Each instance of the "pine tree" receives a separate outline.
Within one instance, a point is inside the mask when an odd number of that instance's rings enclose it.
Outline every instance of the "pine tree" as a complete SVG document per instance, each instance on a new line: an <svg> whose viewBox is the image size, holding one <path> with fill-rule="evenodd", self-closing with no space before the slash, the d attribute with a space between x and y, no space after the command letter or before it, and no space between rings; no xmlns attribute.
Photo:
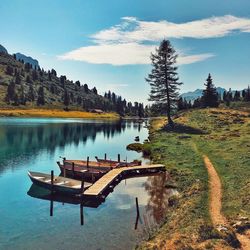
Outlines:
<svg viewBox="0 0 250 250"><path fill-rule="evenodd" d="M33 102L35 100L35 96L34 91L32 84L30 84L29 87L28 96L27 96L29 101Z"/></svg>
<svg viewBox="0 0 250 250"><path fill-rule="evenodd" d="M236 90L234 96L233 100L236 101L240 101L240 92Z"/></svg>
<svg viewBox="0 0 250 250"><path fill-rule="evenodd" d="M15 80L15 84L20 84L21 82L21 78L19 72L17 72L16 75Z"/></svg>
<svg viewBox="0 0 250 250"><path fill-rule="evenodd" d="M63 102L66 107L68 107L70 103L70 99L69 94L67 90L65 90L64 93Z"/></svg>
<svg viewBox="0 0 250 250"><path fill-rule="evenodd" d="M19 99L19 103L22 105L26 105L26 97L24 92L24 88L22 84L21 89L21 93Z"/></svg>
<svg viewBox="0 0 250 250"><path fill-rule="evenodd" d="M219 105L218 96L216 89L213 84L211 74L210 76L210 72L209 74L205 84L206 88L207 89L203 90L202 101L202 106L205 107L217 107Z"/></svg>
<svg viewBox="0 0 250 250"><path fill-rule="evenodd" d="M177 107L178 111L185 109L184 108L184 104L183 99L184 98L180 97L177 102Z"/></svg>
<svg viewBox="0 0 250 250"><path fill-rule="evenodd" d="M138 114L139 118L145 117L144 116L144 108L142 103L139 103L138 110Z"/></svg>
<svg viewBox="0 0 250 250"><path fill-rule="evenodd" d="M26 77L26 81L27 83L31 83L32 82L30 76L28 74Z"/></svg>
<svg viewBox="0 0 250 250"><path fill-rule="evenodd" d="M250 88L249 85L245 93L244 101L249 102L250 100Z"/></svg>
<svg viewBox="0 0 250 250"><path fill-rule="evenodd" d="M28 73L32 67L30 63L25 63L24 66L25 71Z"/></svg>
<svg viewBox="0 0 250 250"><path fill-rule="evenodd" d="M242 93L242 98L244 101L246 93L246 92L243 88Z"/></svg>
<svg viewBox="0 0 250 250"><path fill-rule="evenodd" d="M8 86L6 95L5 99L7 103L9 103L14 99L15 93L15 85L14 81L11 81L9 85Z"/></svg>
<svg viewBox="0 0 250 250"><path fill-rule="evenodd" d="M84 84L83 88L84 86L84 91L87 95L89 91L88 85L86 84Z"/></svg>
<svg viewBox="0 0 250 250"><path fill-rule="evenodd" d="M17 93L15 93L13 99L13 104L11 105L18 106L19 104L19 99Z"/></svg>
<svg viewBox="0 0 250 250"><path fill-rule="evenodd" d="M38 90L38 95L37 104L38 106L46 104L45 103L44 90L42 86L40 86Z"/></svg>
<svg viewBox="0 0 250 250"><path fill-rule="evenodd" d="M195 99L193 104L193 108L200 108L201 106L201 98L196 98L198 99Z"/></svg>
<svg viewBox="0 0 250 250"><path fill-rule="evenodd" d="M179 95L178 91L178 87L182 84L179 80L177 72L177 67L175 66L176 62L177 56L176 52L171 44L169 40L163 40L160 45L156 50L155 54L151 53L151 59L153 68L148 76L145 80L151 85L151 90L149 100L154 102L157 104L166 105L167 116L169 125L173 125L173 122L171 118L171 114L176 105Z"/></svg>
<svg viewBox="0 0 250 250"><path fill-rule="evenodd" d="M95 95L99 94L98 93L96 88L95 86L92 90Z"/></svg>
<svg viewBox="0 0 250 250"><path fill-rule="evenodd" d="M223 93L223 98L222 98L225 103L227 100L227 93L226 89Z"/></svg>
<svg viewBox="0 0 250 250"><path fill-rule="evenodd" d="M33 70L32 73L32 80L35 81L38 79L38 75L36 70Z"/></svg>

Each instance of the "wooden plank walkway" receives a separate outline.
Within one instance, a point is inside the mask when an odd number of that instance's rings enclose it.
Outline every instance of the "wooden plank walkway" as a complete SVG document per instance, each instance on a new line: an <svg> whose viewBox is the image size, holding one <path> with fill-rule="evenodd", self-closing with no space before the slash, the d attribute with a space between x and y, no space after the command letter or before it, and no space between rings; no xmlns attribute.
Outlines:
<svg viewBox="0 0 250 250"><path fill-rule="evenodd" d="M92 196L96 196L101 195L104 190L112 184L112 182L116 180L119 176L120 175L125 174L123 173L129 174L129 172L136 171L143 171L143 172L147 171L149 172L153 170L160 170L158 171L165 169L164 165L158 164L154 164L152 165L136 166L130 167L126 167L116 168L110 171L98 180L83 193L85 195Z"/></svg>

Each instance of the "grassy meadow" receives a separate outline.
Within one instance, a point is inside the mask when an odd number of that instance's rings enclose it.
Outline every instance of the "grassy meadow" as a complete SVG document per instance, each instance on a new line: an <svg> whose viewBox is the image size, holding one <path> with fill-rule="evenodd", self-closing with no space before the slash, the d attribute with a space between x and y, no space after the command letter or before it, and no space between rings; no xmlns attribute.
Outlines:
<svg viewBox="0 0 250 250"><path fill-rule="evenodd" d="M237 221L242 217L246 217L250 218L250 173L249 169L250 163L250 115L246 107L237 107L237 110L231 108L203 109L192 110L178 114L175 118L176 123L181 124L187 128L186 130L173 132L166 131L163 127L165 123L165 118L154 120L151 123L150 134L150 143L144 143L143 149L152 158L154 162L165 164L172 177L172 182L176 185L180 195L169 201L169 211L166 215L166 223L162 226L157 234L153 235L150 240L141 246L142 249L156 249L160 248L169 249L233 249L230 245L230 240L226 240L213 228L209 214L209 195L208 176L207 171L204 165L202 156L206 154L212 162L221 179L223 188L222 207L222 212L232 226Z"/></svg>

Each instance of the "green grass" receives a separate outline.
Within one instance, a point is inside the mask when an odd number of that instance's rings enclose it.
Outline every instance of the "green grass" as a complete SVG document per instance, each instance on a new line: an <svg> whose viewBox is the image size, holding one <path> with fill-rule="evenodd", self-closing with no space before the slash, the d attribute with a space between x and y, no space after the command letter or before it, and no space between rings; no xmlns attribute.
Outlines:
<svg viewBox="0 0 250 250"><path fill-rule="evenodd" d="M208 136L204 136L201 140L196 139L195 142L200 151L208 155L222 180L223 190L222 211L227 218L232 222L238 218L238 214L250 217L250 173L249 169L250 165L250 120L247 115L228 111L227 113L214 114L210 117L207 115L206 125L211 132ZM190 114L190 123L192 124L193 115L196 115L196 123L202 123L204 117L201 115L200 119L197 119L197 114L194 112Z"/></svg>
<svg viewBox="0 0 250 250"><path fill-rule="evenodd" d="M208 203L209 199L208 194L208 175L201 156L205 154L210 158L220 177L222 182L223 190L222 211L228 220L232 223L238 219L239 215L250 217L250 173L249 169L250 165L250 115L246 112L242 112L230 109L205 109L201 110L193 110L179 114L175 121L180 124L193 128L202 130L207 133L201 134L189 134L189 138L181 139L182 134L173 132L168 132L160 128L163 124L163 120L156 120L151 122L150 137L150 146L151 156L155 162L165 164L167 169L171 174L173 180L178 187L180 194L177 205L170 209L167 215L167 222L160 230L157 235L141 248L149 248L155 245L160 246L161 242L172 242L174 237L174 245L178 246L178 242L182 242L179 247L182 248L194 247L199 245L203 234L202 228L212 228L209 214ZM224 249L226 242L214 238L208 244L221 244L220 249Z"/></svg>

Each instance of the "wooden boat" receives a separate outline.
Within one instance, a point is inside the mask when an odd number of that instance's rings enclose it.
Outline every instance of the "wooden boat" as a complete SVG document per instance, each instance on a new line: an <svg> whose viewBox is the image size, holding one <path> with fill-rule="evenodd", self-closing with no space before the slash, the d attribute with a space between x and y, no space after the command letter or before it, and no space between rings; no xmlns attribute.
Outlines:
<svg viewBox="0 0 250 250"><path fill-rule="evenodd" d="M83 179L89 181L93 183L109 171L112 168L98 169L91 167L86 167L85 165L73 164L62 164L59 162L57 162L58 165L61 171L61 175L67 177L73 178L74 179L78 179L82 180Z"/></svg>
<svg viewBox="0 0 250 250"><path fill-rule="evenodd" d="M137 160L131 161L133 162L128 162L122 161L122 162L111 160L103 159L96 157L95 157L98 163L99 162L105 164L115 164L113 165L117 164L116 168L117 167L122 167L129 166L127 167L137 166L141 165L141 161Z"/></svg>
<svg viewBox="0 0 250 250"><path fill-rule="evenodd" d="M72 165L84 168L85 169L93 169L103 171L108 171L118 166L120 164L117 162L103 162L93 161L75 160L69 160L64 159L63 162L64 165L67 166L72 167Z"/></svg>
<svg viewBox="0 0 250 250"><path fill-rule="evenodd" d="M33 172L29 171L28 175L33 183L37 185L54 191L57 192L72 194L77 194L81 193L93 184L85 182L84 181L84 186L82 190L82 185L81 181L79 181L59 176L55 176L53 179L53 184L52 186L51 179L51 175L37 172Z"/></svg>

